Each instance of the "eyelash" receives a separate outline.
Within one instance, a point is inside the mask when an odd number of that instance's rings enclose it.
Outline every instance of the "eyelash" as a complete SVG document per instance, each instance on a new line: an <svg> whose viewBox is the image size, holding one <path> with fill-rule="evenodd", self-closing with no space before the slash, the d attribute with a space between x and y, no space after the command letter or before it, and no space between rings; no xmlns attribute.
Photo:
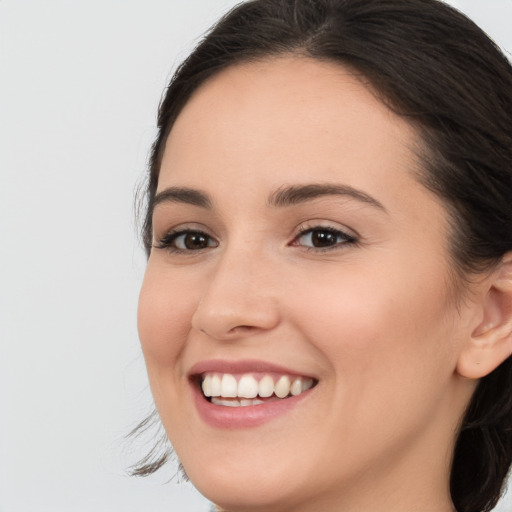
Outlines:
<svg viewBox="0 0 512 512"><path fill-rule="evenodd" d="M291 246L297 246L309 251L320 252L332 251L344 246L355 245L358 241L356 237L338 229L328 226L315 226L310 228L300 227L299 232L288 245ZM203 251L204 249L217 247L218 245L210 235L203 231L195 229L180 229L180 230L168 232L153 246L157 249L165 249L172 253L179 253L183 254ZM343 239L332 245L328 245L324 247L318 247L301 245L297 242L304 237L310 235L312 236L315 232L337 237ZM189 235L194 235L206 238L208 245L213 240L215 245L209 245L198 249L182 248L176 247L176 241L181 237L185 237Z"/></svg>
<svg viewBox="0 0 512 512"><path fill-rule="evenodd" d="M198 252L208 247L197 249L186 249L180 248L175 246L176 240L180 237L185 237L188 235L194 235L204 237L209 242L214 239L208 234L203 231L196 229L182 229L175 231L171 231L165 234L158 242L154 247L158 249L165 249L173 253L187 253Z"/></svg>
<svg viewBox="0 0 512 512"><path fill-rule="evenodd" d="M300 227L298 233L289 245L294 246L300 246L297 242L302 238L308 235L312 236L315 232L326 234L342 239L335 244L322 247L306 246L302 245L303 248L309 251L319 252L323 252L335 250L345 246L355 245L358 241L356 237L345 232L340 229L329 226L320 226L306 227Z"/></svg>

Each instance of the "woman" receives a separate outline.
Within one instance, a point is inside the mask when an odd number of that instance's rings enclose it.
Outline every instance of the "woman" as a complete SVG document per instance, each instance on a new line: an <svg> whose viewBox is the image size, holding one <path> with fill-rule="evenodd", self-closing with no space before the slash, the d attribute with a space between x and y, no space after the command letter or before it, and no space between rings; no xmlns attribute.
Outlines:
<svg viewBox="0 0 512 512"><path fill-rule="evenodd" d="M143 235L149 258L139 304L139 331L153 394L161 421L189 479L223 511L488 511L497 503L512 459L512 70L508 61L472 22L438 0L255 0L241 4L219 22L176 72L160 107L158 136L152 152ZM148 474L164 462L147 459L137 474Z"/></svg>

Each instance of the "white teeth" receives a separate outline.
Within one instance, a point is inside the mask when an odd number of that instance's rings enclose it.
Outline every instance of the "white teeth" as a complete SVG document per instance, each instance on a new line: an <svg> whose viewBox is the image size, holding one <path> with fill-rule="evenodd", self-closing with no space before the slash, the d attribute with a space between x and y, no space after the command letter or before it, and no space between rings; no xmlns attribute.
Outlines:
<svg viewBox="0 0 512 512"><path fill-rule="evenodd" d="M253 399L241 399L240 402L241 406L246 406L259 405L264 403L264 401L263 400Z"/></svg>
<svg viewBox="0 0 512 512"><path fill-rule="evenodd" d="M232 375L228 374L224 374L221 381L221 396L224 397L233 397L231 398L237 397L237 383L236 378Z"/></svg>
<svg viewBox="0 0 512 512"><path fill-rule="evenodd" d="M258 396L258 383L255 378L249 375L243 375L238 383L238 397L241 397L249 399Z"/></svg>
<svg viewBox="0 0 512 512"><path fill-rule="evenodd" d="M211 379L211 396L213 397L217 397L221 395L221 379L219 375L213 375Z"/></svg>
<svg viewBox="0 0 512 512"><path fill-rule="evenodd" d="M258 393L260 397L271 397L274 392L274 382L272 378L268 375L267 375L260 380L258 387Z"/></svg>
<svg viewBox="0 0 512 512"><path fill-rule="evenodd" d="M211 389L211 384L212 376L210 375L206 375L201 385L203 393L206 397L210 397L212 396Z"/></svg>
<svg viewBox="0 0 512 512"><path fill-rule="evenodd" d="M274 383L273 377L269 375L263 376L259 382L252 374L247 374L240 376L237 383L237 377L231 374L223 374L211 373L204 375L201 384L202 391L205 397L211 398L212 403L219 405L232 406L237 406L258 405L263 402L260 400L254 400L258 397L267 398L274 396L282 399L290 396L297 396L311 388L313 385L313 379L304 377L293 377L293 381L288 375L283 375ZM239 398L242 400L222 400L222 398Z"/></svg>
<svg viewBox="0 0 512 512"><path fill-rule="evenodd" d="M290 381L289 377L285 376L281 376L275 385L275 389L274 391L277 397L281 398L285 398L290 392Z"/></svg>
<svg viewBox="0 0 512 512"><path fill-rule="evenodd" d="M296 378L292 383L290 387L290 391L291 395L296 396L302 393L302 379L298 378Z"/></svg>
<svg viewBox="0 0 512 512"><path fill-rule="evenodd" d="M238 407L241 405L239 400L223 400L219 398L215 397L212 397L212 403L219 405L230 407Z"/></svg>
<svg viewBox="0 0 512 512"><path fill-rule="evenodd" d="M259 405L264 403L264 401L256 399L249 399L233 400L235 399L223 400L222 398L212 397L211 402L216 405L220 405L230 407L239 407L252 406Z"/></svg>

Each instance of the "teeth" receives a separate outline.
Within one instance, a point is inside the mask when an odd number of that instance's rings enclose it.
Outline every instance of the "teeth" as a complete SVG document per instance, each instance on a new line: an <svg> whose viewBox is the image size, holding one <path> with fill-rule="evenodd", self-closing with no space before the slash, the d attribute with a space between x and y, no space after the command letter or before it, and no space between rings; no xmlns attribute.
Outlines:
<svg viewBox="0 0 512 512"><path fill-rule="evenodd" d="M252 405L258 405L263 402L260 400L255 400L257 397L268 398L274 395L279 398L287 398L289 395L296 396L309 389L313 386L313 379L304 377L294 377L293 380L287 375L282 375L275 383L273 378L269 375L264 376L258 381L252 374L245 374L241 376L237 383L237 378L231 374L215 374L205 374L201 386L204 396L212 398L211 402L219 405L232 406L232 407ZM242 400L222 400L222 398L238 398Z"/></svg>
<svg viewBox="0 0 512 512"><path fill-rule="evenodd" d="M274 391L277 397L281 398L285 398L290 392L290 381L289 377L285 376L281 376L283 377L280 377L275 386L275 390Z"/></svg>
<svg viewBox="0 0 512 512"><path fill-rule="evenodd" d="M212 397L216 397L221 395L221 378L217 375L213 375L211 379L211 395Z"/></svg>
<svg viewBox="0 0 512 512"><path fill-rule="evenodd" d="M241 405L240 401L236 400L223 400L219 398L213 397L212 398L212 403L219 405L230 407L240 407Z"/></svg>
<svg viewBox="0 0 512 512"><path fill-rule="evenodd" d="M292 396L296 396L302 393L302 379L298 378L296 378L292 383L290 387L290 392Z"/></svg>
<svg viewBox="0 0 512 512"><path fill-rule="evenodd" d="M305 378L307 379L303 379L302 384L302 392L308 390L313 387L313 379L309 378Z"/></svg>
<svg viewBox="0 0 512 512"><path fill-rule="evenodd" d="M259 405L264 403L264 401L256 399L243 399L239 400L231 399L225 400L216 397L212 397L212 403L216 405L220 405L230 407L241 407Z"/></svg>
<svg viewBox="0 0 512 512"><path fill-rule="evenodd" d="M271 397L274 392L274 383L273 378L267 375L260 380L258 387L258 393L260 397Z"/></svg>
<svg viewBox="0 0 512 512"><path fill-rule="evenodd" d="M255 378L249 375L243 375L238 384L238 397L248 398L255 398L258 394L258 383Z"/></svg>
<svg viewBox="0 0 512 512"><path fill-rule="evenodd" d="M203 393L206 397L211 397L212 395L212 388L211 384L212 376L210 375L206 375L201 385Z"/></svg>
<svg viewBox="0 0 512 512"><path fill-rule="evenodd" d="M220 395L223 397L233 397L231 398L237 397L238 388L236 378L232 375L228 374L224 374L221 381L221 391Z"/></svg>
<svg viewBox="0 0 512 512"><path fill-rule="evenodd" d="M258 405L262 404L265 402L263 400L255 399L241 399L240 402L241 406L245 406Z"/></svg>

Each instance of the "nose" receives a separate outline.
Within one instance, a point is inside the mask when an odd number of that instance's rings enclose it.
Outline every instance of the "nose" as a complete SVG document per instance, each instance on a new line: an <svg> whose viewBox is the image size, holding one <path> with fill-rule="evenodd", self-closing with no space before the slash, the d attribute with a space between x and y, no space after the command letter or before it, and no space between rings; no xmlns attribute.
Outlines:
<svg viewBox="0 0 512 512"><path fill-rule="evenodd" d="M231 340L248 337L256 333L272 329L279 323L280 319L276 294L279 284L269 271L269 265L265 263L255 255L233 251L231 255L227 254L220 258L208 276L208 281L192 318L192 327L217 340Z"/></svg>

